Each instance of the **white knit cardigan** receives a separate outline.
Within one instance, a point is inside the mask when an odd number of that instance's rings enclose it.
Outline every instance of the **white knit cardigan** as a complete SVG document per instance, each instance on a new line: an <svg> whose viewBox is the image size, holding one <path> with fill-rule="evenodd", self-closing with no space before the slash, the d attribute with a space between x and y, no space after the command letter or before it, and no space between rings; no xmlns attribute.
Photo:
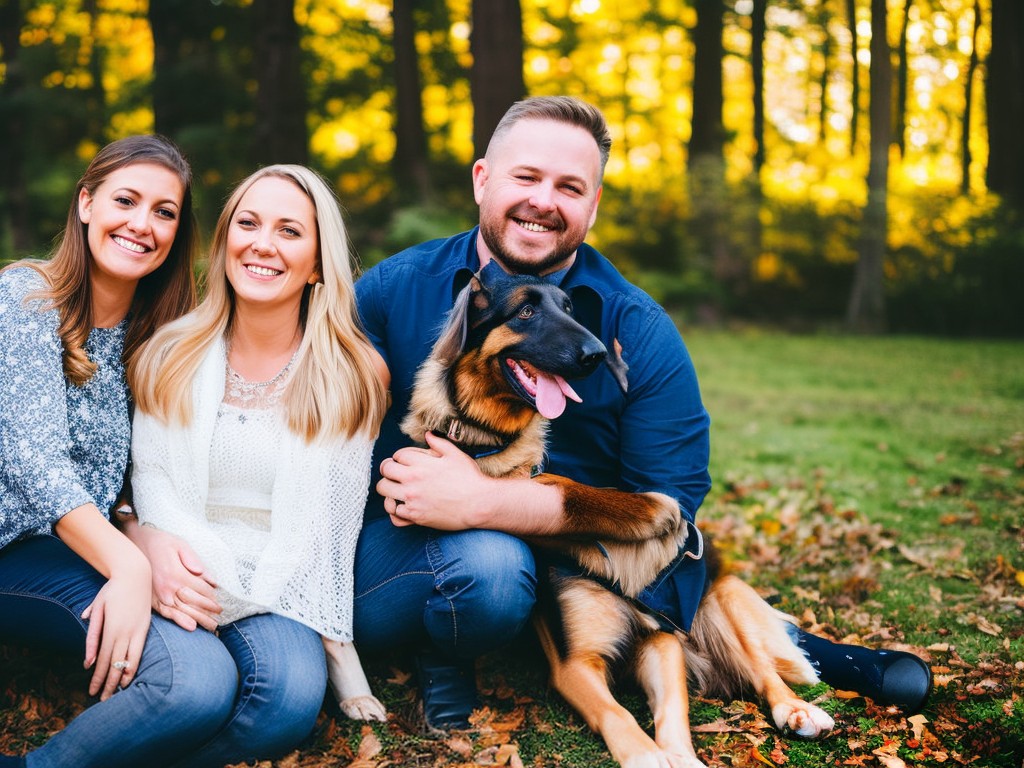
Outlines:
<svg viewBox="0 0 1024 768"><path fill-rule="evenodd" d="M133 463L132 484L139 520L186 539L222 590L278 614L297 620L331 640L352 640L353 563L369 482L372 440L364 435L309 443L285 428L271 499L271 530L266 547L261 554L251 588L246 592L238 577L231 540L208 523L206 512L209 477L209 455L218 409L225 392L226 345L220 338L202 361L193 384L193 422L187 427L169 426L137 410L134 418L132 448Z"/></svg>

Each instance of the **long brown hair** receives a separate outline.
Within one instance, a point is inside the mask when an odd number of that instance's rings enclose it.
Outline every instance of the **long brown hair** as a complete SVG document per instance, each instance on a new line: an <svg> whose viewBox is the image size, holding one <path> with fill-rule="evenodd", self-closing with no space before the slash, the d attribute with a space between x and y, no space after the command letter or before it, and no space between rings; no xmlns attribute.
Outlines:
<svg viewBox="0 0 1024 768"><path fill-rule="evenodd" d="M184 191L176 236L166 259L160 267L140 280L134 294L122 358L130 370L142 344L157 327L184 314L196 304L196 289L193 269L198 240L198 231L192 204L192 176L190 167L180 151L169 139L159 135L135 135L112 142L99 151L77 183L63 234L47 262L22 262L40 271L49 285L35 297L46 299L51 307L57 309L60 317L58 332L62 342L64 373L68 380L79 386L85 384L96 370L96 364L87 357L84 346L92 327L92 292L89 278L92 260L87 237L87 225L82 222L79 213L79 197L83 188L91 195L112 172L137 163L151 163L163 166L178 176Z"/></svg>

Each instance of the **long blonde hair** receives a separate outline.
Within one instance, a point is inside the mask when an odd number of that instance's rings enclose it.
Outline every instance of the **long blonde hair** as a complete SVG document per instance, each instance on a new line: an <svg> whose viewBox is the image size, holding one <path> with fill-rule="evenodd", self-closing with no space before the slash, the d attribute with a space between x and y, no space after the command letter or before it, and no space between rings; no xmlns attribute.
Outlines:
<svg viewBox="0 0 1024 768"><path fill-rule="evenodd" d="M49 260L44 262L22 261L10 266L29 266L41 273L48 286L30 297L43 299L47 308L57 308L59 319L58 333L63 347L63 368L66 378L74 385L83 386L96 371L97 366L86 354L84 347L92 328L92 292L89 277L93 264L87 236L87 226L79 216L79 195L83 189L91 195L116 170L139 163L150 163L163 166L178 176L184 191L175 238L164 264L138 281L132 303L122 358L130 369L134 364L141 346L159 326L184 314L195 306L196 289L193 271L198 238L192 203L192 177L189 165L177 147L168 138L158 135L134 135L112 142L99 151L77 183L63 233Z"/></svg>
<svg viewBox="0 0 1024 768"><path fill-rule="evenodd" d="M201 363L214 341L228 333L234 316L234 292L226 276L226 249L229 227L243 195L260 179L276 176L293 182L312 200L316 213L321 283L306 287L299 315L304 329L293 374L283 398L289 430L309 441L323 437L352 436L361 432L375 437L386 408L386 390L375 367L372 347L360 326L355 299L352 258L338 200L322 177L302 165L273 165L253 173L236 187L223 209L216 226L205 283L206 295L195 311L160 329L144 347L130 380L137 407L167 423L190 424L192 417L191 385Z"/></svg>

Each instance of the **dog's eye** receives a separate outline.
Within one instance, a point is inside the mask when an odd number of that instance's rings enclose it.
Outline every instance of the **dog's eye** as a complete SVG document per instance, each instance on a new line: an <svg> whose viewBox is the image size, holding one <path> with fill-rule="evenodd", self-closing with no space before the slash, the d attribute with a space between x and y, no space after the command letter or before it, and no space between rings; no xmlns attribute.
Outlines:
<svg viewBox="0 0 1024 768"><path fill-rule="evenodd" d="M518 315L519 319L526 320L533 316L535 310L532 305L527 304L522 307L519 311Z"/></svg>

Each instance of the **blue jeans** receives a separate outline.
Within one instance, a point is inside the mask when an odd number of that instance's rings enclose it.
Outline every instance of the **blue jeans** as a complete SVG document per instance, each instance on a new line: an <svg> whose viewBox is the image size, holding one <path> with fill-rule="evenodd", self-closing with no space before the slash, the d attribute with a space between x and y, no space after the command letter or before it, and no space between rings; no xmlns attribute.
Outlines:
<svg viewBox="0 0 1024 768"><path fill-rule="evenodd" d="M327 684L323 651L317 633L281 616L261 615L237 622L215 635L204 630L189 632L158 616L153 616L139 668L133 683L103 702L94 703L42 746L27 755L28 768L111 766L165 766L170 764L219 766L253 757L272 757L295 747L312 728ZM0 548L0 642L15 642L74 655L68 662L81 664L87 625L79 616L105 582L104 578L54 536L38 536Z"/></svg>
<svg viewBox="0 0 1024 768"><path fill-rule="evenodd" d="M326 662L322 642L318 633L294 620L274 614L258 614L219 628L218 637L237 667L238 689L234 707L226 725L208 744L179 762L180 768L215 768L242 761L275 759L291 751L312 731L323 703L327 682Z"/></svg>
<svg viewBox="0 0 1024 768"><path fill-rule="evenodd" d="M414 526L396 527L387 517L368 520L362 530L356 551L354 621L356 642L364 649L391 648L402 645L432 646L451 658L468 659L493 651L515 637L527 622L535 601L536 581L534 560L528 545L513 536L488 530L469 530L449 533Z"/></svg>

